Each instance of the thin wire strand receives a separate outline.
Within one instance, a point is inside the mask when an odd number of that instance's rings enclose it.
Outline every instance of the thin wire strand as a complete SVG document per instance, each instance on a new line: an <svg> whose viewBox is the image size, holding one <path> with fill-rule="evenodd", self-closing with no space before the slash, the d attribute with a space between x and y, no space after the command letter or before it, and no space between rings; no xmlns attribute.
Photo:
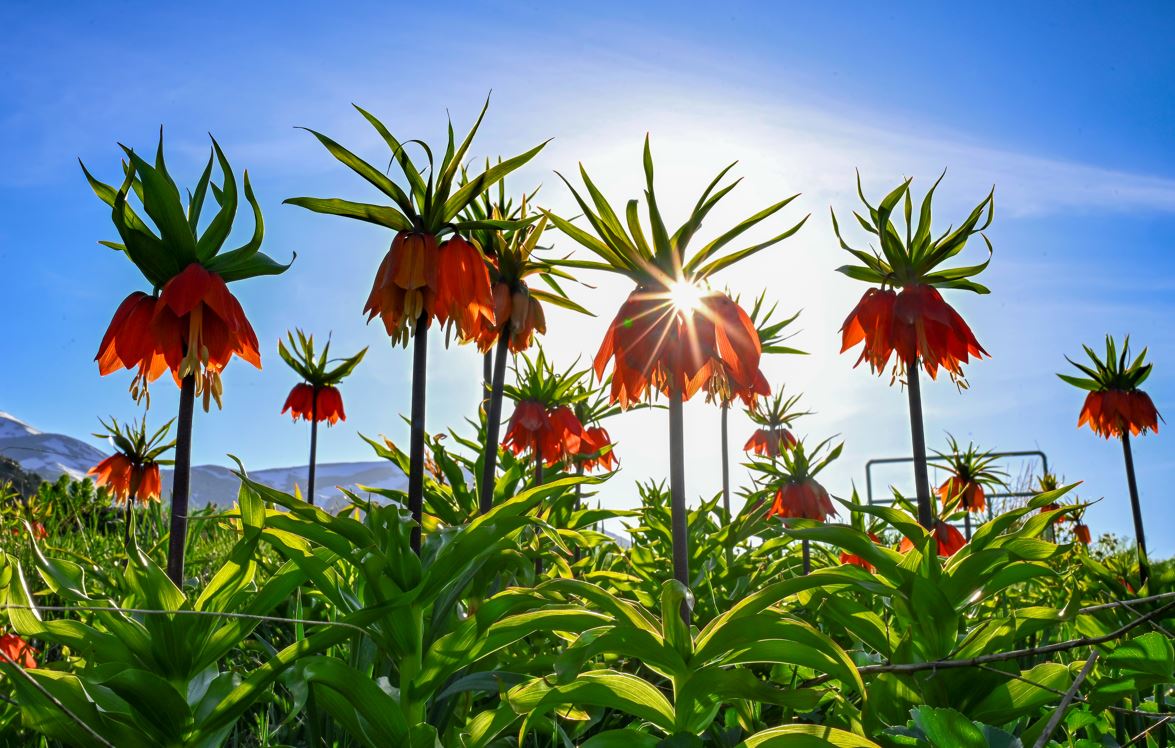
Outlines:
<svg viewBox="0 0 1175 748"><path fill-rule="evenodd" d="M5 652L0 649L0 656L18 672L20 676L26 680L47 699L57 707L71 720L102 745L111 748L116 747L108 741L52 694L34 678L30 675Z"/></svg>

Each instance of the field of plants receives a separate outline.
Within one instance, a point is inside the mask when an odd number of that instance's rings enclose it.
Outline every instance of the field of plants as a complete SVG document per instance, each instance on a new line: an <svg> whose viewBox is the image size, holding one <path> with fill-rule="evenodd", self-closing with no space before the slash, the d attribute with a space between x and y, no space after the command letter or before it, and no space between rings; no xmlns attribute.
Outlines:
<svg viewBox="0 0 1175 748"><path fill-rule="evenodd" d="M886 193L834 208L830 220L862 297L840 330L845 360L884 395L907 398L910 421L892 424L896 443L910 443L915 493L874 503L824 487L821 475L844 445L806 433L803 418L820 403L762 375L764 357L797 355L796 316L759 289L726 289L721 273L737 262L772 263L771 251L823 216L795 215L794 195L748 209L733 226L706 221L717 204L738 201L733 165L703 185L688 216L664 216L656 198L653 149L647 137L639 164L646 186L639 200L605 195L583 166L559 184L580 206L577 216L548 211L538 191L507 180L544 147L482 163L470 156L486 107L464 136L450 124L446 143L397 138L376 115L355 107L387 146L364 157L319 131L306 133L367 186L373 202L296 195L285 202L324 216L364 221L388 229L362 315L381 326L413 372L407 445L368 438L369 448L407 475L406 489L342 490L343 508L314 505L319 427L345 420L346 381L367 351L332 351L327 338L293 327L282 341L260 341L231 288L239 283L278 283L290 264L262 253L265 224L247 172L240 181L215 139L205 170L191 186L176 184L165 163L163 133L153 155L123 145L120 161L81 167L114 228L93 227L113 262L133 262L143 284L109 294L113 318L95 356L99 375L128 378L127 413L101 422L116 452L93 468L91 480L4 488L0 578L0 740L6 745L148 746L789 747L1167 746L1175 734L1175 565L1148 559L1130 440L1157 434L1162 419L1143 387L1151 371L1146 350L1109 337L1058 363L1058 387L1074 387L1075 421L1124 455L1123 493L1108 500L1134 516L1134 538L1093 537L1076 483L1037 473L1014 487L993 453L971 443L928 451L922 414L922 387L966 387L965 368L989 355L948 297L989 292L979 279L995 252L984 232L995 219L994 190L968 214L940 219L931 208L942 177L919 195L908 178ZM239 492L214 508L189 508L193 412L231 408L220 377L233 358L257 367L275 351L296 382L282 410L308 427L309 474L290 494L254 481L238 462ZM625 457L606 426L640 408L664 420L670 473L640 483L638 509L607 509L603 500ZM429 431L427 359L462 344L484 353L483 399L460 429ZM685 483L683 402L702 399L720 413L721 492L707 497ZM550 308L604 314L590 365L552 361L540 346ZM590 282L604 273L630 279L633 290L618 310L598 310ZM175 418L151 408L150 391L176 385L181 399ZM742 446L751 482L732 486L728 456ZM727 421L731 409L745 410L756 429L737 434ZM241 247L228 245L239 212L253 232ZM169 503L162 503L161 465L175 471ZM932 486L931 466L949 477Z"/></svg>

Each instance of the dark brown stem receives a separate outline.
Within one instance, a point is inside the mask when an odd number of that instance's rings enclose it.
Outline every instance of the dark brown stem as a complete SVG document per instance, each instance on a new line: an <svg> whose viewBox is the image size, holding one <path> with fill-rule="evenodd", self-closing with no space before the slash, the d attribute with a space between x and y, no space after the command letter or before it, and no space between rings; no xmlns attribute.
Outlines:
<svg viewBox="0 0 1175 748"><path fill-rule="evenodd" d="M1121 439L1122 443L1135 532L1139 566L1140 584L1140 589L1147 584L1149 577L1149 565L1140 503L1129 433L1124 431Z"/></svg>
<svg viewBox="0 0 1175 748"><path fill-rule="evenodd" d="M907 365L907 385L915 476L919 523L928 530L933 529L933 519L931 506L927 462L918 362L917 357Z"/></svg>
<svg viewBox="0 0 1175 748"><path fill-rule="evenodd" d="M483 398L482 407L485 407L492 393L492 378L494 355L492 351L486 351L483 355Z"/></svg>
<svg viewBox="0 0 1175 748"><path fill-rule="evenodd" d="M671 524L673 567L675 579L688 588L689 580L688 522L685 489L683 408L681 386L676 377L671 375L671 390L669 399ZM691 612L683 601L681 613L688 626ZM663 611L663 615L668 615L669 611Z"/></svg>
<svg viewBox="0 0 1175 748"><path fill-rule="evenodd" d="M534 464L535 487L542 486L544 482L544 471L542 451L536 443L535 447ZM535 534L536 546L536 555L534 563L536 582L543 572L543 561L541 553L542 546L539 534L536 530Z"/></svg>
<svg viewBox="0 0 1175 748"><path fill-rule="evenodd" d="M484 448L481 481L479 488L479 513L484 514L492 510L495 482L495 477L499 447L500 426L505 373L508 350L510 324L508 320L503 326L497 343L489 395L489 404L486 417L486 442Z"/></svg>
<svg viewBox="0 0 1175 748"><path fill-rule="evenodd" d="M807 576L811 571L811 567L810 544L808 539L803 539L802 544L803 575Z"/></svg>
<svg viewBox="0 0 1175 748"><path fill-rule="evenodd" d="M183 586L186 541L189 505L192 431L194 410L195 374L189 374L182 379L178 414L172 490L167 569L168 576L178 588Z"/></svg>
<svg viewBox="0 0 1175 748"><path fill-rule="evenodd" d="M1034 744L1033 748L1044 748L1048 743L1050 738L1064 716L1065 711L1077 695L1081 685L1098 659L1098 653L1095 649L1090 654L1078 675L1074 680L1068 691L1063 696L1062 700L1054 710L1044 730Z"/></svg>
<svg viewBox="0 0 1175 748"><path fill-rule="evenodd" d="M306 498L310 505L315 505L315 486L318 419L317 418L317 399L318 391L315 387L312 396L311 421L310 448L307 490Z"/></svg>
<svg viewBox="0 0 1175 748"><path fill-rule="evenodd" d="M419 556L421 544L423 501L424 447L426 399L428 313L423 311L415 324L413 359L410 434L409 469L407 493L408 507L414 523L411 533L410 543L413 551Z"/></svg>
<svg viewBox="0 0 1175 748"><path fill-rule="evenodd" d="M964 522L965 538L967 542L970 542L972 533L971 525L970 510L965 508L964 517Z"/></svg>
<svg viewBox="0 0 1175 748"><path fill-rule="evenodd" d="M134 509L138 491L141 481L141 476L137 471L133 474L126 501L124 537L124 545L129 559L132 542L133 529Z"/></svg>
<svg viewBox="0 0 1175 748"><path fill-rule="evenodd" d="M722 402L721 407L721 427L720 431L721 449L722 484L723 505L728 523L731 519L729 461L728 418L730 403Z"/></svg>

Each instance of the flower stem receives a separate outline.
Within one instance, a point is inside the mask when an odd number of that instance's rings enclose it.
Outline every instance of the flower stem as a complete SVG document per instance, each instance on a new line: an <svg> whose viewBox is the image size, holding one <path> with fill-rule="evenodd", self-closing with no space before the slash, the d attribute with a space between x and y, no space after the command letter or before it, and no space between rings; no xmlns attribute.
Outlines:
<svg viewBox="0 0 1175 748"><path fill-rule="evenodd" d="M535 487L542 486L544 482L544 474L542 450L536 443L536 448L534 458L534 465ZM535 530L536 554L534 564L536 584L543 573L543 561L541 553L542 546L539 532Z"/></svg>
<svg viewBox="0 0 1175 748"><path fill-rule="evenodd" d="M966 509L964 517L964 522L965 538L969 543L972 534L971 525L970 510Z"/></svg>
<svg viewBox="0 0 1175 748"><path fill-rule="evenodd" d="M492 384L494 357L493 351L487 351L483 356L483 390L482 407L485 407L492 395Z"/></svg>
<svg viewBox="0 0 1175 748"><path fill-rule="evenodd" d="M310 505L315 505L315 500L316 456L317 448L317 431L318 427L317 410L317 398L318 392L315 388L312 399L311 418L310 450L307 489L307 500Z"/></svg>
<svg viewBox="0 0 1175 748"><path fill-rule="evenodd" d="M1129 433L1124 431L1122 438L1123 450L1136 538L1139 565L1140 589L1147 584L1149 577L1149 565L1144 530Z"/></svg>
<svg viewBox="0 0 1175 748"><path fill-rule="evenodd" d="M483 456L483 462L479 498L479 514L484 514L492 510L493 502L495 476L499 446L500 425L504 383L509 337L509 323L507 320L499 334L488 398L489 402L486 419L486 440Z"/></svg>
<svg viewBox="0 0 1175 748"><path fill-rule="evenodd" d="M720 431L721 451L722 485L723 504L727 522L731 522L730 489L729 460L728 417L730 407L729 403L723 402L721 406L721 427Z"/></svg>
<svg viewBox="0 0 1175 748"><path fill-rule="evenodd" d="M410 542L413 552L419 555L421 546L423 495L424 451L427 361L428 312L422 312L416 323L413 338L414 343L413 358L408 486L407 491L408 507L415 525L412 529Z"/></svg>
<svg viewBox="0 0 1175 748"><path fill-rule="evenodd" d="M168 577L181 589L183 584L190 487L191 445L195 389L195 374L189 374L182 379L178 412L175 454L171 500L171 510L167 567Z"/></svg>
<svg viewBox="0 0 1175 748"><path fill-rule="evenodd" d="M669 411L670 449L670 482L673 567L675 579L688 588L689 584L688 528L685 494L683 404L681 386L676 377L671 376ZM683 602L681 614L688 625L689 618L689 610ZM669 614L663 610L663 615Z"/></svg>
<svg viewBox="0 0 1175 748"><path fill-rule="evenodd" d="M926 529L932 529L933 521L931 506L922 408L918 362L916 358L907 365L908 400L909 405L914 466L919 523Z"/></svg>
<svg viewBox="0 0 1175 748"><path fill-rule="evenodd" d="M134 517L134 508L141 480L141 475L137 472L133 473L126 501L124 541L124 545L129 559L132 542Z"/></svg>
<svg viewBox="0 0 1175 748"><path fill-rule="evenodd" d="M806 577L811 571L811 566L810 543L808 539L802 539L802 550L803 572Z"/></svg>

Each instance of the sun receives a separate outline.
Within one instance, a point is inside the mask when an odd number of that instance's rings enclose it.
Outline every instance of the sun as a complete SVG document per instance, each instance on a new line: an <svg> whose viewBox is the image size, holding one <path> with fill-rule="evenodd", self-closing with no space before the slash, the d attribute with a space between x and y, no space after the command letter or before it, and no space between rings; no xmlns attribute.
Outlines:
<svg viewBox="0 0 1175 748"><path fill-rule="evenodd" d="M694 283L683 280L671 283L668 290L669 298L675 310L682 312L692 312L697 310L701 305L703 294L701 287Z"/></svg>

